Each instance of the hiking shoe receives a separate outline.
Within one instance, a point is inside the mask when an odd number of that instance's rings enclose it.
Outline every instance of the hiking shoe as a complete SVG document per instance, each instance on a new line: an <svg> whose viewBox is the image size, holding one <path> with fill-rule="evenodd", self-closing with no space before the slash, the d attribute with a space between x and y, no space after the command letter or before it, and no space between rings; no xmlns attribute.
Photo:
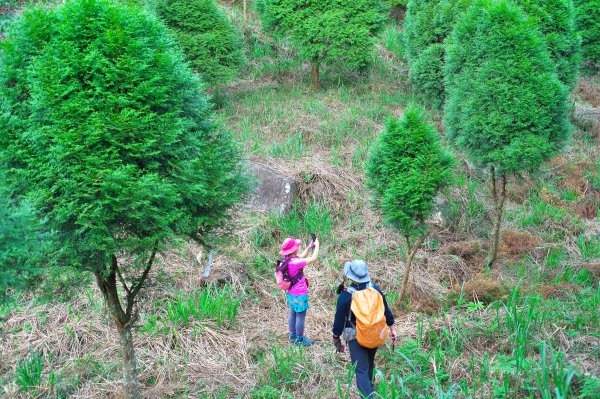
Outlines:
<svg viewBox="0 0 600 399"><path fill-rule="evenodd" d="M296 333L295 332L291 332L289 335L289 342L291 343L295 343L298 338Z"/></svg>
<svg viewBox="0 0 600 399"><path fill-rule="evenodd" d="M314 344L314 340L307 339L306 337L302 336L303 337L298 337L295 342L296 345L300 345L306 347L312 346Z"/></svg>

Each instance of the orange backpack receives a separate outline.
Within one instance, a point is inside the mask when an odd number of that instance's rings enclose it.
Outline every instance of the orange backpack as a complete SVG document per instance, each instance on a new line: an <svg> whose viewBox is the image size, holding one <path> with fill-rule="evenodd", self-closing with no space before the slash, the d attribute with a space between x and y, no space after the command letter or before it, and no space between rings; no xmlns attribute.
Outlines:
<svg viewBox="0 0 600 399"><path fill-rule="evenodd" d="M385 308L382 295L369 283L366 289L358 291L351 287L345 289L352 295L351 308L351 312L356 316L356 339L361 346L368 348L376 348L384 343L388 335L388 327L386 323L385 312ZM348 319L350 322L350 314Z"/></svg>

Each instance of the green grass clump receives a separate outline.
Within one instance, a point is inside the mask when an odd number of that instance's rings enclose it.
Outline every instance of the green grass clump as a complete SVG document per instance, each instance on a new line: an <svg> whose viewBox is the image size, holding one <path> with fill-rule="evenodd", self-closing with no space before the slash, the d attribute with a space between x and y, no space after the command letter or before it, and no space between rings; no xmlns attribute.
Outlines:
<svg viewBox="0 0 600 399"><path fill-rule="evenodd" d="M302 239L306 245L307 244L311 233L316 233L320 237L322 241L329 240L333 238L334 215L331 210L326 207L325 203L319 201L315 201L305 205L296 203L290 212L284 213L273 213L268 216L263 226L258 227L253 230L250 235L250 240L254 247L258 249L266 249L272 252L276 252L276 248L286 237L291 236Z"/></svg>
<svg viewBox="0 0 600 399"><path fill-rule="evenodd" d="M269 385L266 385L256 389L252 393L252 399L293 399L292 393L286 391Z"/></svg>
<svg viewBox="0 0 600 399"><path fill-rule="evenodd" d="M42 375L44 359L44 354L32 351L28 355L28 356L19 363L16 368L16 372L15 381L24 393L32 390L34 390L40 386L42 381Z"/></svg>
<svg viewBox="0 0 600 399"><path fill-rule="evenodd" d="M569 208L553 202L543 196L542 192L544 188L550 193L553 188L542 183L538 187L531 190L525 202L518 208L509 212L508 219L515 223L518 227L529 230L539 231L539 233L546 241L555 242L564 241L566 236L576 235L581 233L583 229L582 220Z"/></svg>
<svg viewBox="0 0 600 399"><path fill-rule="evenodd" d="M168 299L165 305L165 310L167 315L167 319L174 325L188 325L192 319L200 320L213 320L217 326L221 326L226 323L231 326L238 313L239 307L244 298L230 285L226 285L219 287L214 284L209 284L205 289L196 291L189 295L180 294L174 299ZM152 326L156 324L156 319L150 318L148 329L152 330Z"/></svg>
<svg viewBox="0 0 600 399"><path fill-rule="evenodd" d="M270 155L276 158L287 158L296 160L303 157L307 155L306 145L302 139L302 133L288 135L287 139L282 142L276 142L270 145Z"/></svg>
<svg viewBox="0 0 600 399"><path fill-rule="evenodd" d="M303 348L292 345L291 346L283 347L274 346L270 348L270 352L263 350L257 354L257 361L262 371L262 375L259 378L259 382L267 392L271 391L268 387L277 387L284 392L289 389L291 391L298 387L301 382L308 377L310 370L308 366L308 360Z"/></svg>
<svg viewBox="0 0 600 399"><path fill-rule="evenodd" d="M581 235L576 238L576 243L582 257L585 260L600 259L600 234L598 237Z"/></svg>

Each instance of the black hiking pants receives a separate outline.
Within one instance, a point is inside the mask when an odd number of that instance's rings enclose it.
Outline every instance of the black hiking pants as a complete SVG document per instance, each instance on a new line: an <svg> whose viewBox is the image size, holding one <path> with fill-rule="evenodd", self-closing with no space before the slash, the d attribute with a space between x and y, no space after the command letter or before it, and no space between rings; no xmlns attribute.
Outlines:
<svg viewBox="0 0 600 399"><path fill-rule="evenodd" d="M377 348L371 349L361 346L356 339L347 342L349 349L352 364L356 366L356 383L359 391L364 397L369 398L373 396L373 385L372 385L374 374L374 361Z"/></svg>

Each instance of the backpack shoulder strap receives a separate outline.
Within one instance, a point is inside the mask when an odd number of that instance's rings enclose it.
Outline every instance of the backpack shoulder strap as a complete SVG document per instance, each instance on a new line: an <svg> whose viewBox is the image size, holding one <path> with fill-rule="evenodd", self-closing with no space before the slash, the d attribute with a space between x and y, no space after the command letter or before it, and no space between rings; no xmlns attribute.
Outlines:
<svg viewBox="0 0 600 399"><path fill-rule="evenodd" d="M352 287L353 286L349 286L345 288L345 291L349 293L351 296L350 305L352 302L352 300L355 292L357 291L356 288ZM352 312L351 310L351 306L350 306L347 317L347 320L350 325L352 325L351 320L351 316Z"/></svg>
<svg viewBox="0 0 600 399"><path fill-rule="evenodd" d="M285 257L281 259L278 259L277 264L276 270L279 271L283 271L287 269L289 264L290 258Z"/></svg>

